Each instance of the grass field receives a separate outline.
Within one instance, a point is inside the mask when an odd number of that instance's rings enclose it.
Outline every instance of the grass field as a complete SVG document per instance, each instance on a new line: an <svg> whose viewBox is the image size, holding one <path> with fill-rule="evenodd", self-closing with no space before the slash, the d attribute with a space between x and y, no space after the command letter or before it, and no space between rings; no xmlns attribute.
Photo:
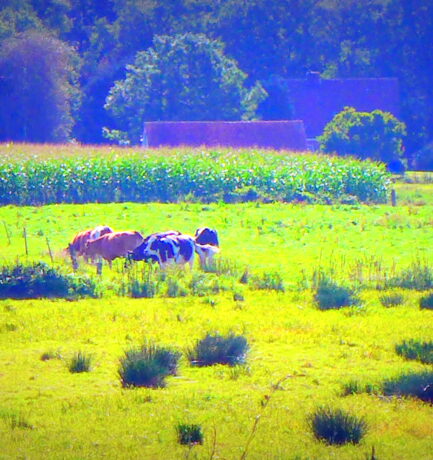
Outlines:
<svg viewBox="0 0 433 460"><path fill-rule="evenodd" d="M95 204L0 208L1 262L43 260L50 264L46 237L54 254L55 265L70 271L69 261L60 255L77 230L105 223L116 229L136 229L145 233L172 228L191 233L205 224L218 229L222 248L220 258L242 271L248 266L251 274L278 273L285 283L285 292L255 289L253 285L233 284L219 292L204 295L170 298L160 295L150 299L132 299L116 295L116 288L122 276L122 263L116 263L113 271L104 268L101 280L102 298L72 301L64 300L0 300L0 427L2 434L1 458L62 459L114 458L137 459L221 458L282 459L370 459L373 446L378 459L433 459L432 406L418 399L384 396L380 391L343 396L343 385L353 381L379 387L383 381L402 374L433 370L430 365L404 359L395 352L395 345L405 340L433 341L432 310L419 310L419 299L427 293L411 289L375 290L375 284L419 263L431 269L433 228L430 188L420 194L419 203L410 203L412 190L398 192L399 206L259 204ZM120 358L127 349L141 344L146 338L183 352L178 377L168 377L166 389L122 388L118 374ZM245 366L190 367L184 351L205 334L214 332L243 334L251 347ZM307 422L308 416L321 405L344 409L366 420L369 430L360 444L337 447L316 441ZM314 273L321 270L358 289L361 305L320 312L313 298ZM181 446L176 439L176 425L180 423L201 424L205 444L192 447ZM78 350L92 356L92 371L73 375L68 369L68 362ZM400 305L385 308L380 299L385 294L401 296ZM86 266L79 271L96 277L94 267ZM26 229L29 256L26 256L22 229ZM41 360L43 353L52 359Z"/></svg>

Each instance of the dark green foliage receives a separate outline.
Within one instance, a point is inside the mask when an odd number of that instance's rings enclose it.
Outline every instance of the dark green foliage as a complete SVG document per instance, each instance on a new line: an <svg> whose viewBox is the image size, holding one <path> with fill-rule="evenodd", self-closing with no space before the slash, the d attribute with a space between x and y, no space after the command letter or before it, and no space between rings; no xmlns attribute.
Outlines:
<svg viewBox="0 0 433 460"><path fill-rule="evenodd" d="M426 371L422 372L401 375L392 379L387 380L382 383L382 389L384 394L388 396L403 396L410 397L410 396L418 398L424 401L433 402L433 371Z"/></svg>
<svg viewBox="0 0 433 460"><path fill-rule="evenodd" d="M198 341L193 349L189 350L187 354L191 364L199 366L210 366L216 364L226 364L232 366L244 363L249 347L246 337L241 336L237 336L231 333L226 336L215 334L207 334L203 339Z"/></svg>
<svg viewBox="0 0 433 460"><path fill-rule="evenodd" d="M428 295L421 297L419 304L421 309L426 309L433 310L433 293L428 294Z"/></svg>
<svg viewBox="0 0 433 460"><path fill-rule="evenodd" d="M382 295L379 299L382 305L386 307L392 307L400 305L404 302L404 297L402 294L394 293L396 294L390 293L392 294L386 294Z"/></svg>
<svg viewBox="0 0 433 460"><path fill-rule="evenodd" d="M97 290L95 282L89 278L66 274L61 273L58 269L50 267L44 263L39 262L27 265L19 264L12 266L6 266L0 267L0 298L16 298L20 299L31 298L40 298L48 297L58 298L97 297Z"/></svg>
<svg viewBox="0 0 433 460"><path fill-rule="evenodd" d="M73 49L66 44L48 33L39 31L29 31L20 35L12 37L0 43L0 140L4 141L12 139L25 142L64 142L69 138L74 121L72 117L74 107L79 103L79 94L76 71L78 58Z"/></svg>
<svg viewBox="0 0 433 460"><path fill-rule="evenodd" d="M190 445L188 446L199 444L203 444L203 440L204 438L201 426L196 424L177 424L176 429L178 438L178 442L183 445Z"/></svg>
<svg viewBox="0 0 433 460"><path fill-rule="evenodd" d="M88 372L91 370L92 356L86 354L80 351L75 353L70 362L68 368L71 373L77 373Z"/></svg>
<svg viewBox="0 0 433 460"><path fill-rule="evenodd" d="M319 280L314 297L319 309L321 310L338 309L342 307L357 305L359 301L353 289L339 285L333 281L325 277Z"/></svg>
<svg viewBox="0 0 433 460"><path fill-rule="evenodd" d="M202 120L236 120L253 117L258 103L267 96L260 84L248 91L243 85L247 77L237 66L236 62L224 56L222 43L200 34L187 33L173 36L153 36L153 46L146 51L137 52L134 64L126 66L126 78L115 83L107 97L106 108L118 122L121 131L107 131L107 137L113 138L120 137L123 142L139 143L143 132L144 121L177 120L191 121Z"/></svg>
<svg viewBox="0 0 433 460"><path fill-rule="evenodd" d="M352 107L346 107L343 111L337 114L326 126L323 134L319 139L323 151L329 153L336 153L340 155L353 155L362 159L368 158L389 163L399 160L403 153L403 144L402 140L406 133L405 125L397 120L392 114L376 110L372 112L358 112Z"/></svg>
<svg viewBox="0 0 433 460"><path fill-rule="evenodd" d="M428 364L433 364L433 342L423 342L411 339L412 340L404 341L400 344L396 344L395 349L396 353L402 356L407 359L412 360L417 360L423 363Z"/></svg>
<svg viewBox="0 0 433 460"><path fill-rule="evenodd" d="M271 273L264 273L259 276L251 276L251 284L255 289L264 290L273 290L281 292L285 291L284 283L282 278L280 274L276 272Z"/></svg>
<svg viewBox="0 0 433 460"><path fill-rule="evenodd" d="M340 445L348 443L358 444L367 431L367 424L363 419L349 414L339 409L324 408L320 408L310 416L309 421L310 426L315 436L318 440L323 441L331 445Z"/></svg>
<svg viewBox="0 0 433 460"><path fill-rule="evenodd" d="M148 342L139 349L135 349L125 352L125 356L120 360L119 376L124 387L165 387L165 377L169 375L176 375L180 353L164 347L160 347L150 342Z"/></svg>

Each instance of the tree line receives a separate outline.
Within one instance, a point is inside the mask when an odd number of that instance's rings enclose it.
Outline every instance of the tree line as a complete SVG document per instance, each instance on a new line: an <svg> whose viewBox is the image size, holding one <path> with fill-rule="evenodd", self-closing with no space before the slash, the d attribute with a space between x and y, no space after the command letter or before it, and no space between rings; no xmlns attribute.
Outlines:
<svg viewBox="0 0 433 460"><path fill-rule="evenodd" d="M290 118L291 112L284 86L284 78L303 78L308 70L319 71L323 78L354 77L397 77L400 83L401 99L401 118L407 125L406 150L413 153L433 138L433 86L432 82L433 46L433 2L429 0L285 0L108 0L3 0L0 12L0 140L59 142L74 139L84 143L106 142L108 137L120 139L124 130L133 129L137 139L139 127L145 120L208 119L213 115L224 119L273 118ZM209 104L222 105L214 110L207 109ZM134 92L134 100L127 101L129 92ZM132 84L141 77L139 88Z"/></svg>

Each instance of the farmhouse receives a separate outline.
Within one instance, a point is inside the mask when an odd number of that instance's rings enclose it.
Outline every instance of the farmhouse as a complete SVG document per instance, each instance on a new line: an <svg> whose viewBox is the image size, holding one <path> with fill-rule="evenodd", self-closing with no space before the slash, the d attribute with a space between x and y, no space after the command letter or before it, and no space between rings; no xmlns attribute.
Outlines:
<svg viewBox="0 0 433 460"><path fill-rule="evenodd" d="M244 148L251 147L256 147L302 151L306 149L306 136L303 122L299 120L284 120L280 121L181 121L171 122L167 121L149 122L145 123L142 143L144 147L174 147L182 145L189 146L203 146L212 147L219 146Z"/></svg>

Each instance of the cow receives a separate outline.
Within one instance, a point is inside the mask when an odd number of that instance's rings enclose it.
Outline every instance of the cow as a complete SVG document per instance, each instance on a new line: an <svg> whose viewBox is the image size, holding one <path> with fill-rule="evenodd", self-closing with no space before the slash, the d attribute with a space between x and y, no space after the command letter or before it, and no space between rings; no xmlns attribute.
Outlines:
<svg viewBox="0 0 433 460"><path fill-rule="evenodd" d="M85 255L99 259L99 265L102 259L106 260L111 268L113 259L127 256L129 252L137 248L144 240L143 236L137 231L125 231L121 232L114 232L106 234L94 240L87 241L85 248ZM98 272L100 272L100 268L98 268Z"/></svg>
<svg viewBox="0 0 433 460"><path fill-rule="evenodd" d="M175 264L183 266L189 264L192 270L194 262L194 253L198 254L203 265L205 259L211 257L220 250L214 246L197 244L193 236L171 231L169 232L162 232L153 234L146 238L143 243L130 254L130 258L137 261L142 260L149 261L149 260L157 262L163 270L170 265Z"/></svg>
<svg viewBox="0 0 433 460"><path fill-rule="evenodd" d="M93 229L84 230L76 234L71 242L66 249L70 255L74 269L78 269L78 257L83 257L88 263L89 258L86 254L85 249L87 241L96 239L103 235L114 232L111 228L107 226L98 226Z"/></svg>
<svg viewBox="0 0 433 460"><path fill-rule="evenodd" d="M219 249L219 241L217 231L208 227L202 227L197 229L194 236L195 242L199 245L210 246ZM201 251L199 246L197 252L200 258L200 262L202 267L206 267L213 261L213 257L217 251L213 251L209 250L205 251Z"/></svg>
<svg viewBox="0 0 433 460"><path fill-rule="evenodd" d="M219 247L219 243L217 231L213 229L207 227L203 227L197 229L194 236L197 243L203 245L207 245L205 244L211 245L217 247Z"/></svg>

